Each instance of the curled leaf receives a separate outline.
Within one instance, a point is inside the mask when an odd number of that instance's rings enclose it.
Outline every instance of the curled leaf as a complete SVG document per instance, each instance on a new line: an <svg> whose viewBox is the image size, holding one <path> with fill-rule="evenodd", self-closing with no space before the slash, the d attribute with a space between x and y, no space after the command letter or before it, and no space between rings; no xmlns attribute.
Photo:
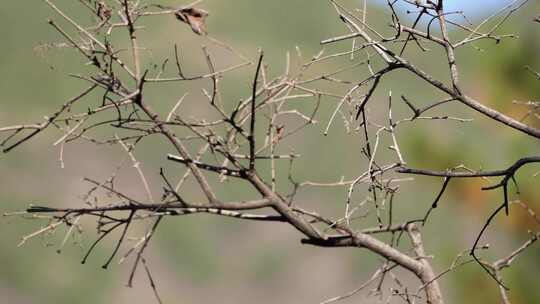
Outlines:
<svg viewBox="0 0 540 304"><path fill-rule="evenodd" d="M195 33L199 35L207 35L206 22L206 17L208 16L208 12L204 10L192 7L180 9L174 13L177 19L189 25L193 31Z"/></svg>

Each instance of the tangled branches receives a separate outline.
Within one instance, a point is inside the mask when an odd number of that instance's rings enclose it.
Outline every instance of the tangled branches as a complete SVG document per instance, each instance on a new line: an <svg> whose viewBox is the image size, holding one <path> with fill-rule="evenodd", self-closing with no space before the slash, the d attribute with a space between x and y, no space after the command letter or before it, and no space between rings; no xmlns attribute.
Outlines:
<svg viewBox="0 0 540 304"><path fill-rule="evenodd" d="M498 34L502 24L528 1L515 1L474 27L451 21L442 1L387 1L393 35L385 36L366 22L367 7L365 3L360 15L334 0L329 1L350 33L322 40L323 45L352 40L352 50L327 55L322 51L309 60L298 59L302 63L295 69L288 54L284 73L271 78L262 50L255 61L208 34L206 25L207 11L195 7L199 1L180 8L173 8L156 5L143 6L137 1L81 1L96 23L91 27L84 27L49 0L43 1L62 18L62 25L53 20L48 21L59 35L93 67L92 73L72 75L88 84L87 88L68 101L41 123L1 127L3 152L10 152L46 129L56 128L63 133L53 144L59 146L79 141L120 146L135 169L146 194L144 199L132 197L118 187L115 172L106 180L85 179L91 186L86 207L55 208L48 206L31 206L23 213L47 217L50 224L24 238L22 244L31 238L53 230L58 226L77 227L80 217L95 217L99 234L82 259L84 264L99 243L114 232L121 233L103 268L107 268L122 248L133 224L139 221L152 221L147 231L120 259L135 255L128 285L132 285L137 268L142 264L159 301L159 296L144 257L145 251L163 218L203 213L243 220L285 223L295 229L303 236L301 243L324 247L362 247L385 260L372 277L356 291L326 301L331 302L350 296L377 281L376 291L380 294L387 275L397 268L405 268L421 281L415 294L403 286L393 287L390 297L398 297L410 303L416 299L435 304L444 303L437 279L459 265L458 258L447 271L437 275L425 251L421 232L430 212L436 207L453 178L502 177L500 182L483 190L503 189L503 203L488 219L470 250L472 256L499 284L504 301L509 302L500 271L537 240L538 232L508 256L491 264L480 259L476 254L481 237L493 218L503 209L508 213L511 202L508 193L509 183L523 166L540 162L540 156L523 157L506 169L490 171L464 171L457 168L441 171L407 168L407 153L400 148L397 131L420 120L437 120L467 123L469 119L445 115L426 116L444 105L458 103L524 136L540 140L540 130L489 107L467 94L460 81L460 71L455 51L480 40L500 41L515 36ZM356 153L362 170L351 178L332 182L299 181L294 168L301 156L288 146L299 140L323 118L326 124L323 134L329 136L332 126L341 117L345 130L362 145ZM194 76L186 76L178 45L171 46L172 59L164 59L161 67L146 67L138 34L145 19L173 15L214 46L232 54L239 63L217 69L219 59L205 45L201 48L208 70ZM413 175L444 177L443 186L424 218L396 222L393 209L401 184ZM390 90L382 106L373 104L382 83L395 71L406 71L409 76L422 80L445 97L421 107L403 95L398 106ZM151 137L166 141L156 153L186 170L180 179L173 181L167 168L158 169L162 194L158 201L152 193L150 183L138 160L137 145ZM201 90L207 117L188 118L184 107L188 92L177 98L173 106L163 112L162 100L156 100L148 91L166 84L207 82L212 90ZM297 193L313 188L335 187L345 189L346 199L339 206L343 214L339 218L299 204ZM423 52L427 44L444 50L450 82L446 83L415 65L404 55L413 43ZM220 82L228 73L253 65L248 95L236 103L222 98ZM248 185L252 197L247 200L230 201L220 197L215 185L230 181ZM345 67L321 74L317 72L334 58L354 58ZM398 3L419 11L411 27L402 21ZM183 187L188 177L194 180L204 200L198 202L186 197L191 190ZM113 34L127 32L129 57L122 47L114 44ZM365 68L361 79L345 79L344 73ZM456 27L463 38L451 41L448 26ZM402 234L410 238L410 251L399 246ZM397 115L396 107L402 107L413 113L409 116ZM320 110L329 103L334 107L330 116ZM367 225L361 220L373 216L376 225ZM374 108L383 108L384 115L376 115L369 111ZM94 195L99 191L105 192L113 201ZM167 71L168 61L174 61L175 72ZM95 129L105 132L105 138L95 135ZM390 234L389 241L375 235Z"/></svg>

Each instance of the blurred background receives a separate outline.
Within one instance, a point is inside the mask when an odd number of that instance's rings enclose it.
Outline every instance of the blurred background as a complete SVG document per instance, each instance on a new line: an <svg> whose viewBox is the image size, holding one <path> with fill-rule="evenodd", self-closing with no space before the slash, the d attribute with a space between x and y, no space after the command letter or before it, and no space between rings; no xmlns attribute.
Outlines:
<svg viewBox="0 0 540 304"><path fill-rule="evenodd" d="M244 222L204 215L166 219L151 243L146 256L164 303L316 303L354 289L367 279L381 262L377 257L358 249L326 249L300 245L298 233L285 225ZM102 270L101 265L110 253L115 237L101 244L85 266L79 262L95 237L94 225L87 220L82 239L72 240L57 254L65 230L44 238L37 238L17 248L20 239L46 223L13 216L0 218L0 303L146 303L154 301L152 292L140 267L133 289L125 287L131 268L131 261ZM86 85L68 75L83 73L88 69L72 49L47 47L62 40L46 22L49 17L62 22L42 1L5 1L0 8L0 72L0 126L39 122ZM210 13L207 23L210 36L225 42L253 60L261 47L273 76L283 72L287 51L295 58L299 47L305 60L320 52L320 40L348 33L328 1L291 0L287 1L221 1L207 0L198 5ZM110 175L124 154L117 148L75 143L64 148L64 169L59 166L59 149L50 144L62 135L52 128L9 153L0 155L0 209L4 212L23 210L30 204L54 206L82 206L81 196L90 188L81 178L104 179ZM523 68L527 65L540 72L540 24L531 20L540 13L540 3L531 1L516 13L499 32L514 33L520 38L478 42L457 51L464 86L469 94L485 104L516 118L523 117L529 108L513 103L540 99L540 81ZM464 124L448 121L422 122L403 129L398 135L408 166L442 170L462 164L473 169L503 169L522 156L540 155L540 142L508 129L458 105L447 105L436 114L472 118L473 122ZM488 183L479 179L452 182L424 231L424 240L437 272L446 269L461 251L470 248L483 223L501 200L501 193L479 191ZM350 163L358 157L358 150L346 147L351 138L341 123L334 123L328 136L321 135L336 104L324 103L316 118L319 122L303 137L295 139L294 150L305 156L296 164L296 175L313 181L330 182L360 174ZM148 66L161 64L164 58L172 56L174 43L180 45L187 73L197 74L208 70L199 45L206 44L216 55L218 68L233 65L235 59L204 37L197 36L172 16L150 18L140 33ZM499 301L496 285L476 264L468 264L439 280L447 303L495 303ZM482 243L490 243L491 249L485 257L492 260L505 256L528 237L527 230L538 230L525 211L515 207L508 217L498 216ZM540 251L535 244L502 273L514 303L535 303L540 297L537 272L540 268ZM421 218L440 189L441 179L420 177L403 185L397 203L400 219ZM420 104L436 101L440 95L405 72L397 72L384 80L371 103L385 105L389 89L396 96L404 95ZM451 20L476 23L512 1L499 0L477 1L448 1L447 11L461 10L469 17L453 16ZM148 173L155 195L159 197L158 167L179 168L163 159L166 151L156 142L148 141L138 151L143 168ZM540 176L532 177L540 166L530 166L518 171L519 195L512 187L511 198L521 200L540 213ZM221 83L223 98L232 104L248 95L254 66L228 74ZM300 198L340 214L346 197L346 188L312 189ZM405 57L439 77L447 77L447 65L439 51L419 52L411 42ZM208 81L195 84L167 85L152 91L153 96L165 104L154 105L160 111L168 110L187 88L209 88ZM385 33L391 33L385 0L368 1L368 22ZM135 196L144 197L134 170L127 165L121 172L122 188ZM62 0L56 3L84 25L92 22L78 2ZM218 190L224 198L246 197L244 189L222 185ZM350 48L350 41L326 48L327 53ZM401 9L402 22L411 24L416 15ZM185 110L199 115L196 96ZM332 71L348 63L343 60L324 66ZM364 295L360 294L342 303L363 303ZM407 117L407 107L397 108L397 117ZM349 7L361 7L361 1L342 1ZM160 4L179 6L187 3L161 0ZM140 236L146 227L135 227L134 236ZM526 122L538 128L540 121L532 119Z"/></svg>

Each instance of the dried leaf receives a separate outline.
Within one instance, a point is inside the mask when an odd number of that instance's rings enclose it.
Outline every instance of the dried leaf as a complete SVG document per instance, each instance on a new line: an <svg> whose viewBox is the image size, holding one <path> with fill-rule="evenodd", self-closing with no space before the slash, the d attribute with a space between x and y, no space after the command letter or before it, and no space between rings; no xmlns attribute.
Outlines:
<svg viewBox="0 0 540 304"><path fill-rule="evenodd" d="M196 8L191 7L187 8L181 9L175 12L177 19L191 26L193 32L199 35L207 35L206 22L206 17L208 16L208 12L204 10Z"/></svg>

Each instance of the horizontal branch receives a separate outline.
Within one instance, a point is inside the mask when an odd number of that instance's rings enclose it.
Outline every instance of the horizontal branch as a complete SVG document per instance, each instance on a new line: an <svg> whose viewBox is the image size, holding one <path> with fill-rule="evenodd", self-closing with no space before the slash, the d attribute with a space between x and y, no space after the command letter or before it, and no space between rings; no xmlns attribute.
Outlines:
<svg viewBox="0 0 540 304"><path fill-rule="evenodd" d="M465 178L499 176L509 176L514 174L518 169L527 164L532 163L540 163L540 156L533 156L519 159L512 165L506 169L500 170L489 171L467 172L454 172L450 170L442 171L437 171L421 169L405 168L400 168L395 171L400 173L422 175L430 176L447 177Z"/></svg>
<svg viewBox="0 0 540 304"><path fill-rule="evenodd" d="M265 199L261 199L257 200L240 201L222 202L216 202L216 204L210 205L206 205L195 203L176 202L147 204L127 204L87 208L54 208L43 206L32 206L25 210L29 213L70 213L83 214L99 212L126 211L134 211L143 210L155 212L158 211L182 210L191 208L204 209L235 210L248 210L259 209L269 207L269 200Z"/></svg>
<svg viewBox="0 0 540 304"><path fill-rule="evenodd" d="M202 162L190 159L185 159L181 157L170 154L168 154L167 159L185 164L192 164L199 168L219 174L223 174L228 176L239 177L243 176L242 171L228 168L223 166L219 166L208 164L202 163Z"/></svg>
<svg viewBox="0 0 540 304"><path fill-rule="evenodd" d="M329 236L325 239L318 239L306 238L301 240L302 244L307 244L324 247L359 247L366 248L382 256L391 261L395 262L401 266L411 271L416 275L419 276L423 271L424 266L414 258L407 255L387 244L367 234L361 233L355 233L351 235L347 235Z"/></svg>

